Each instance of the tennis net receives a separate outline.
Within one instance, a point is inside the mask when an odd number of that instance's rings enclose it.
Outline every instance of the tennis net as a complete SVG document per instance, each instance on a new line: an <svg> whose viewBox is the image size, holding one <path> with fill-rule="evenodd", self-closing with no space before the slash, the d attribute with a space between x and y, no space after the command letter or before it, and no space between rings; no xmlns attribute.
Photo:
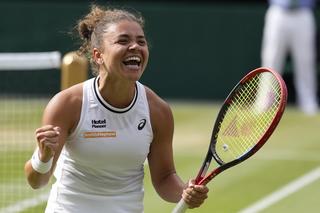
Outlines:
<svg viewBox="0 0 320 213"><path fill-rule="evenodd" d="M35 129L41 125L41 116L44 108L50 97L60 89L60 83L59 72L61 60L61 56L59 52L52 52L28 53L0 53L0 153L0 213L22 212L26 213L39 212L43 212L48 193L49 187L38 190L33 190L27 183L24 173L24 164L31 156L36 145L34 134Z"/></svg>

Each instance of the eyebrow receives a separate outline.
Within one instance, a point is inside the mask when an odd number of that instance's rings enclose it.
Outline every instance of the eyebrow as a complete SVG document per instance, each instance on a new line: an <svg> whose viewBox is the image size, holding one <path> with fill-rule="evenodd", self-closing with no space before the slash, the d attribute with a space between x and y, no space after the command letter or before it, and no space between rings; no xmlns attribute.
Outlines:
<svg viewBox="0 0 320 213"><path fill-rule="evenodd" d="M131 37L127 34L121 34L117 36L118 38L125 37L125 38L129 38ZM140 39L142 39L140 38L145 39L145 36L143 35L139 35L137 36L136 37L136 38Z"/></svg>

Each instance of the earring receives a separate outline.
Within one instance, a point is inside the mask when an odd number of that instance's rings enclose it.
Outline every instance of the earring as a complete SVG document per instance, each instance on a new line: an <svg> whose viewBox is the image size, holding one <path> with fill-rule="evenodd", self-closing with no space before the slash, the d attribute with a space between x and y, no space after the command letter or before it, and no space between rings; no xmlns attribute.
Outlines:
<svg viewBox="0 0 320 213"><path fill-rule="evenodd" d="M97 61L97 63L101 65L102 63L103 65L103 61L100 57Z"/></svg>

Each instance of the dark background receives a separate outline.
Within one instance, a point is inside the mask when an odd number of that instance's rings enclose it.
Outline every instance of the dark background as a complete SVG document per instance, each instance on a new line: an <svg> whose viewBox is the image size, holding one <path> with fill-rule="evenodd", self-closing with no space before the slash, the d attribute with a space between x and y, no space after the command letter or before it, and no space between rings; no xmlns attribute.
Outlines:
<svg viewBox="0 0 320 213"><path fill-rule="evenodd" d="M224 99L227 94L243 75L249 71L260 66L260 52L264 17L267 7L267 2L261 0L233 1L229 0L213 1L198 0L194 1L141 1L93 1L98 4L129 8L133 8L141 12L146 20L146 34L150 44L150 59L148 67L140 81L149 86L161 96L170 99L217 100ZM79 47L79 42L69 34L75 25L77 20L86 14L92 1L76 0L32 0L26 1L12 0L8 1L2 0L0 4L0 52L29 52L60 51L62 55ZM32 73L26 72L0 72L0 93L21 93L28 92L50 96L59 91L60 71L50 72L40 70ZM287 83L289 91L289 100L294 102L294 89L292 83L292 73L290 63L286 67L284 77ZM23 83L13 88L9 84L3 83L17 78L23 79ZM318 9L315 15L318 19Z"/></svg>

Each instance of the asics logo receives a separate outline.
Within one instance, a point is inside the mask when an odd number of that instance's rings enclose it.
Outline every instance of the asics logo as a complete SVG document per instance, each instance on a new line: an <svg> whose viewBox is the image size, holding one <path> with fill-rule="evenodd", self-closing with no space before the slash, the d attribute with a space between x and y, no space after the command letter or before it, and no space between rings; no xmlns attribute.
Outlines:
<svg viewBox="0 0 320 213"><path fill-rule="evenodd" d="M142 130L144 127L146 123L146 119L141 119L139 125L138 126L138 130Z"/></svg>

